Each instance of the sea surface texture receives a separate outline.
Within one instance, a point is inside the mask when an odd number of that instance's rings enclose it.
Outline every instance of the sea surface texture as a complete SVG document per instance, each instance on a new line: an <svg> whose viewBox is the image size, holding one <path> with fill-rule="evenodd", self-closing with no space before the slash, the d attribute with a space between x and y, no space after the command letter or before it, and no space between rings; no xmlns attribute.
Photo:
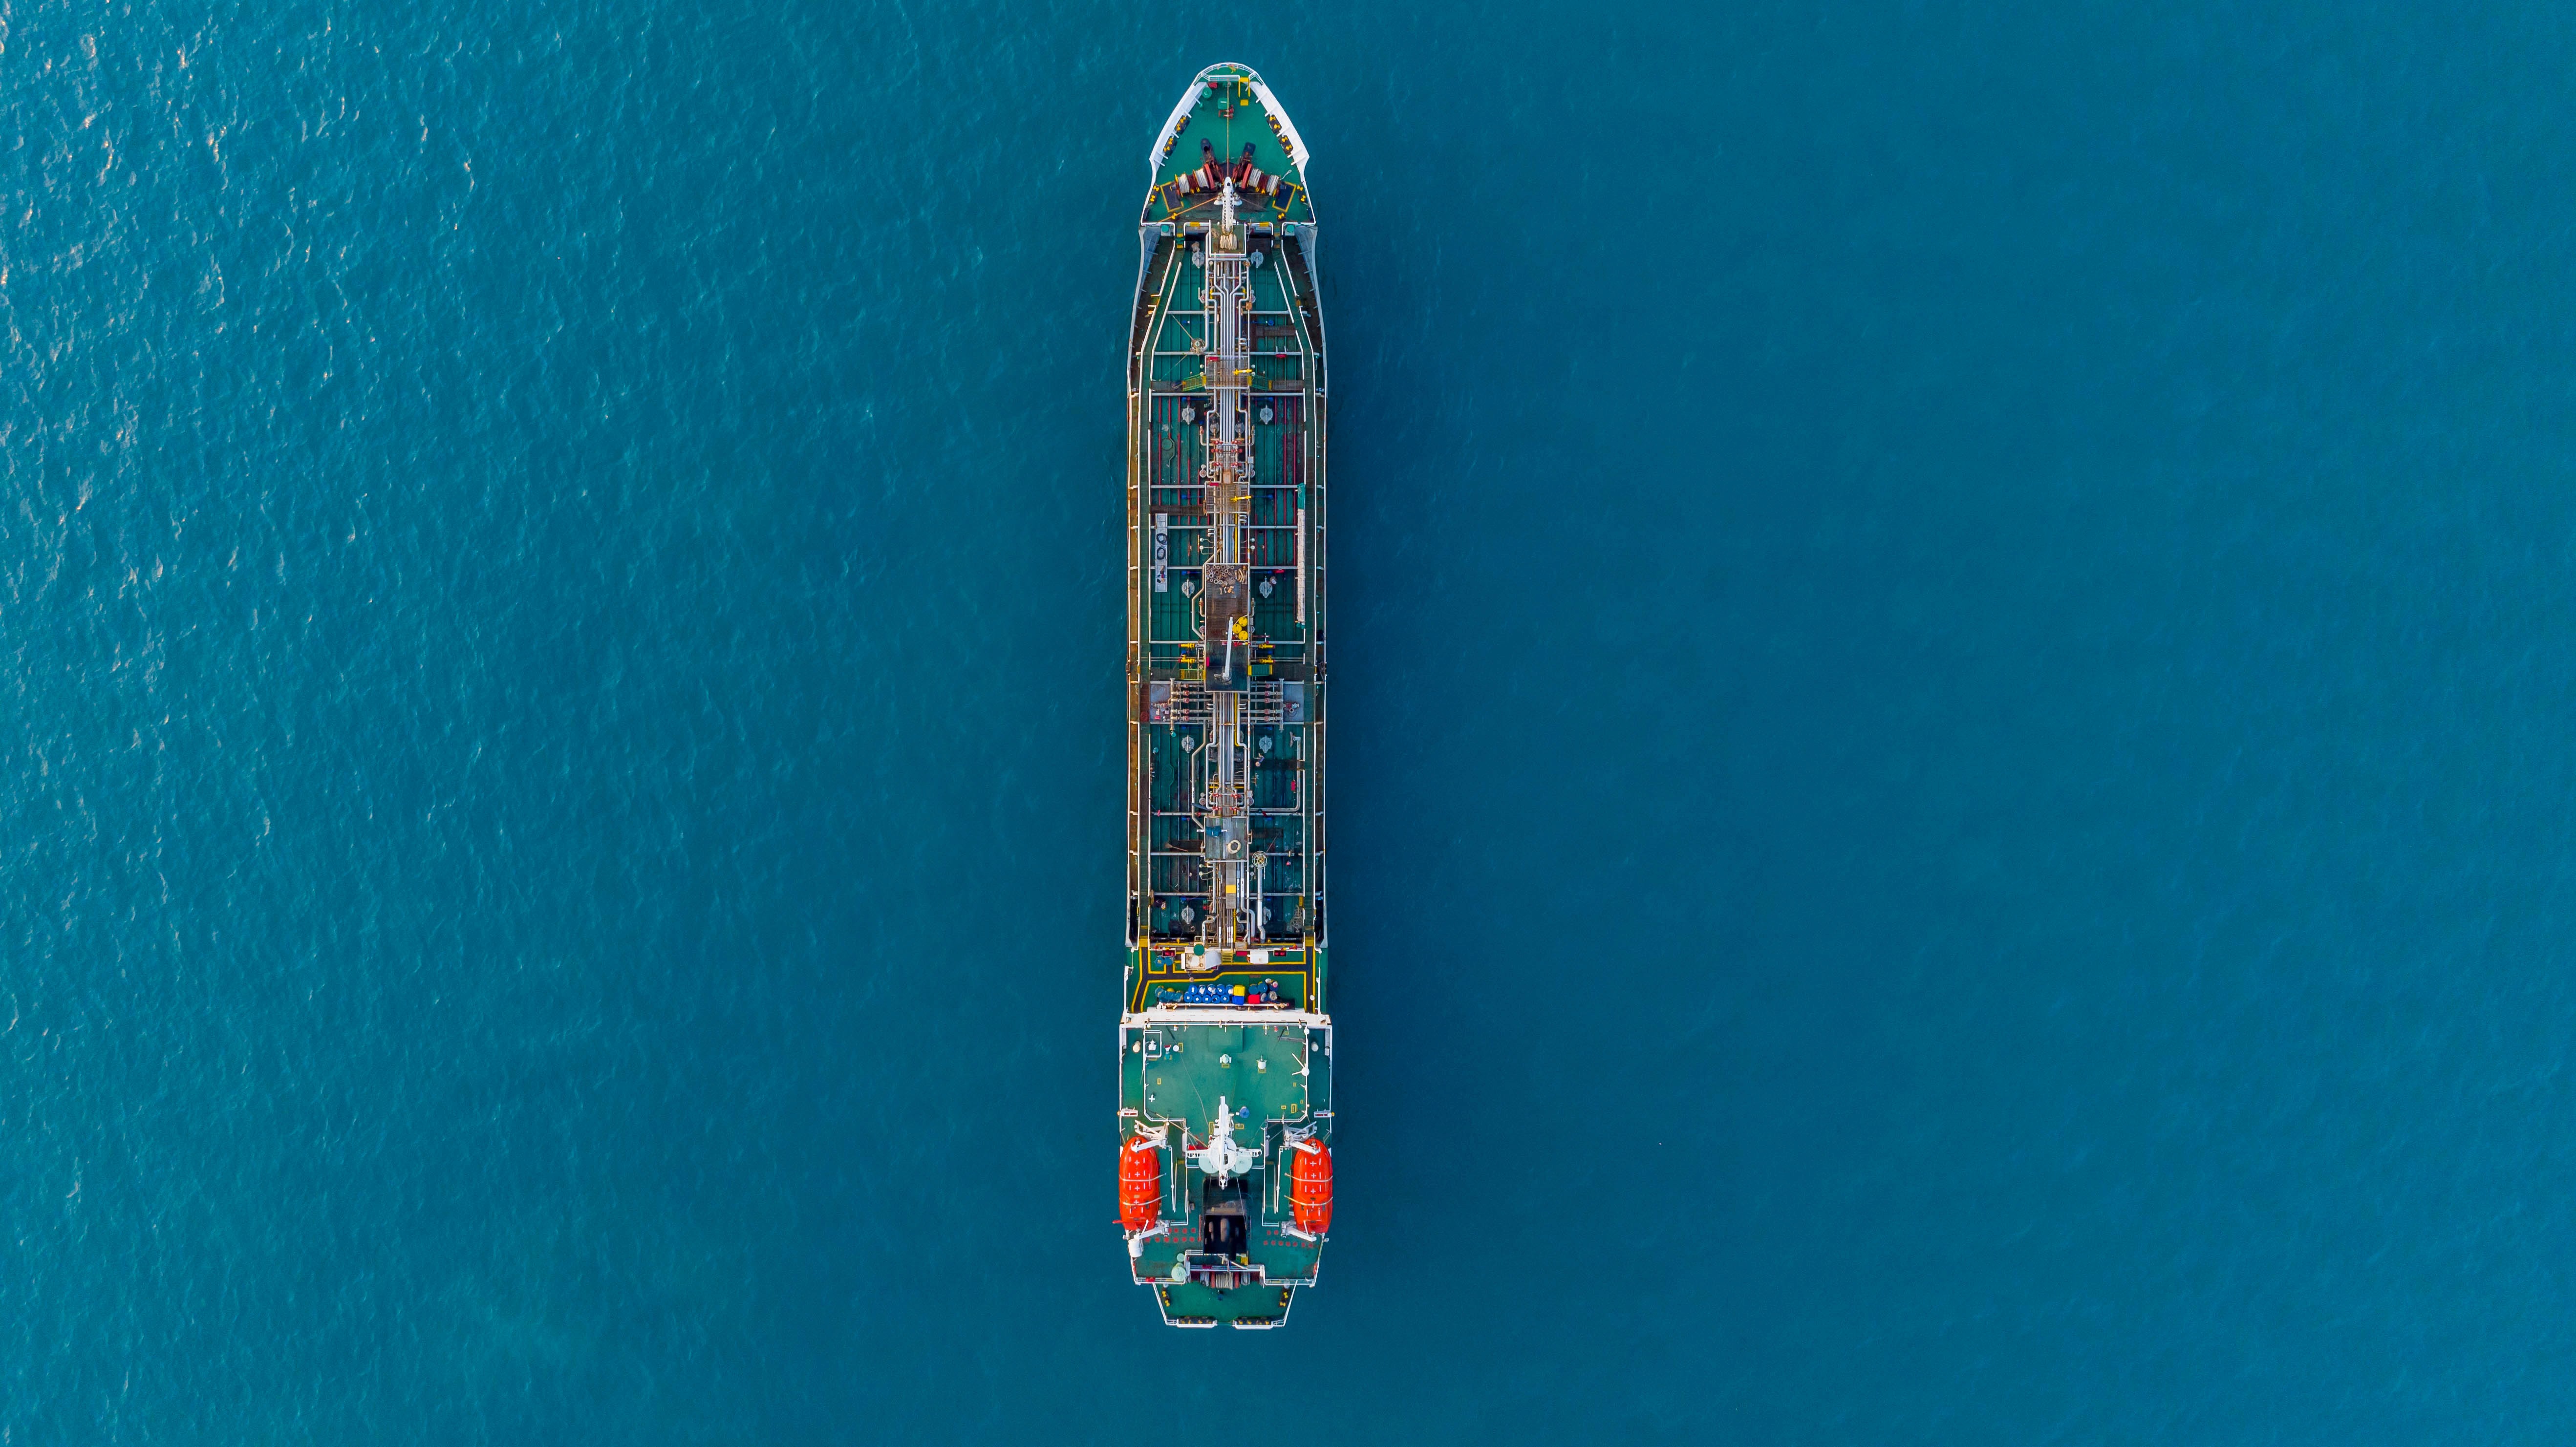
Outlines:
<svg viewBox="0 0 2576 1447"><path fill-rule="evenodd" d="M2576 1435L2576 130L2576 12L2553 6L1792 4L1781 6L30 2L0 22L0 1443L25 1444L1744 1443L2564 1444ZM1275 1334L1169 1332L1124 1274L1111 1153L1121 902L1122 364L1146 146L1191 73L1221 59L1262 69L1312 145L1333 366L1333 895L1341 1200L1322 1281Z"/></svg>

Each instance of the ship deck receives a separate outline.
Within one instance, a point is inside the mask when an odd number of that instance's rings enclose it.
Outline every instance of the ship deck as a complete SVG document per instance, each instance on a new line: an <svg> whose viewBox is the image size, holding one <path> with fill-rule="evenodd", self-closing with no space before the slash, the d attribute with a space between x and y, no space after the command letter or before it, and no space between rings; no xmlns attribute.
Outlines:
<svg viewBox="0 0 2576 1447"><path fill-rule="evenodd" d="M1142 1253L1130 1260L1133 1280L1156 1287L1165 1315L1185 1324L1271 1323L1286 1316L1290 1289L1313 1283L1320 1265L1320 1243L1291 1234L1292 1216L1280 1162L1288 1131L1321 1131L1330 1125L1330 1026L1310 1014L1284 1011L1264 1019L1239 1012L1178 1010L1132 1017L1122 1029L1121 1100L1135 1101L1133 1123L1168 1126L1195 1143L1210 1137L1220 1101L1239 1119L1238 1139L1258 1148L1266 1165L1246 1181L1247 1236L1235 1270L1210 1280L1208 1243L1200 1233L1207 1181L1178 1150L1165 1152L1163 1231L1142 1241Z"/></svg>
<svg viewBox="0 0 2576 1447"><path fill-rule="evenodd" d="M1313 949L1323 938L1326 500L1324 481L1324 350L1320 313L1301 239L1250 222L1249 363L1239 396L1251 467L1232 500L1242 523L1234 532L1249 624L1247 668L1229 685L1212 684L1206 607L1212 568L1211 487L1204 474L1213 388L1207 375L1211 326L1194 251L1204 240L1184 227L1151 222L1131 348L1130 566L1131 768L1131 945L1210 944L1204 762L1221 687L1240 694L1235 716L1247 738L1249 846L1263 862L1253 942ZM1319 1004L1324 982L1316 972L1303 999ZM1154 960L1139 956L1136 976L1147 974Z"/></svg>
<svg viewBox="0 0 2576 1447"><path fill-rule="evenodd" d="M1235 66L1202 71L1156 144L1153 180L1140 225L1140 270L1129 345L1129 944L1119 1032L1122 1140L1162 1140L1159 1224L1131 1240L1131 1269L1174 1325L1264 1327L1284 1323L1295 1288L1315 1281L1322 1242L1296 1232L1286 1185L1295 1140L1327 1140L1331 1129L1325 870L1326 632L1325 346L1312 269L1314 211L1304 183L1302 142L1257 77ZM1253 1164L1205 1153L1229 1131Z"/></svg>
<svg viewBox="0 0 2576 1447"><path fill-rule="evenodd" d="M1251 165L1265 177L1279 178L1275 193L1246 187L1246 200L1259 203L1245 210L1246 219L1255 223L1299 223L1314 220L1311 199L1305 189L1302 163L1291 153L1288 134L1251 89L1253 83L1219 77L1198 82L1196 95L1158 159L1144 217L1148 222L1207 220L1216 198L1214 189L1186 189L1188 178L1212 156L1229 165L1241 161L1248 145Z"/></svg>

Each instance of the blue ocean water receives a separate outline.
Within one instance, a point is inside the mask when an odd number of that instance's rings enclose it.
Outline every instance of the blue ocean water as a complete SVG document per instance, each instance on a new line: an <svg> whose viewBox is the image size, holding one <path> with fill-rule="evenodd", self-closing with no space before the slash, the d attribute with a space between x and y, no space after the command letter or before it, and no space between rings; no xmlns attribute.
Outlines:
<svg viewBox="0 0 2576 1447"><path fill-rule="evenodd" d="M1669 8L156 4L0 10L0 620L9 704L0 812L0 1439L13 1443L754 1443L904 1441L2564 1442L2576 1429L2570 921L2575 918L2576 302L2572 20L2550 7L1796 5ZM1311 143L1335 370L1335 890L1341 1203L1323 1281L1279 1334L1172 1334L1122 1276L1109 1145L1119 901L1120 366L1145 145L1190 73L1220 58L1261 67Z"/></svg>

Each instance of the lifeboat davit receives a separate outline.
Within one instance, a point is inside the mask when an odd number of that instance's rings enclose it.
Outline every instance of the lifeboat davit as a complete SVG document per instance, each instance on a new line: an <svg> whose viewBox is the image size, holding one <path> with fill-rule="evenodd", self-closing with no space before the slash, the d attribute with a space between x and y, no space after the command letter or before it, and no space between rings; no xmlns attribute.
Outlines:
<svg viewBox="0 0 2576 1447"><path fill-rule="evenodd" d="M1309 1139L1297 1143L1290 1181L1290 1196L1295 1227L1302 1233L1319 1237L1329 1229L1333 1202L1333 1172L1329 1148L1320 1141Z"/></svg>
<svg viewBox="0 0 2576 1447"><path fill-rule="evenodd" d="M1147 1231L1156 1225L1160 1217L1164 1169L1159 1139L1141 1134L1120 1149L1120 1217L1122 1228L1131 1233Z"/></svg>

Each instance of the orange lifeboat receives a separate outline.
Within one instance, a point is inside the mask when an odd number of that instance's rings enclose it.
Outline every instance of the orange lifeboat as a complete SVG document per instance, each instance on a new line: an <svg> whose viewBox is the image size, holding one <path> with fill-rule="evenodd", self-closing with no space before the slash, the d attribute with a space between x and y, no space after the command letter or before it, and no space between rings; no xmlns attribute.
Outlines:
<svg viewBox="0 0 2576 1447"><path fill-rule="evenodd" d="M1159 1222L1164 1171L1159 1140L1152 1136L1140 1135L1120 1149L1120 1218L1122 1227L1129 1232L1147 1231Z"/></svg>
<svg viewBox="0 0 2576 1447"><path fill-rule="evenodd" d="M1319 1141L1311 1139L1297 1143L1290 1181L1290 1196L1295 1227L1303 1234L1319 1236L1327 1231L1331 1220L1333 1200L1333 1172L1329 1148Z"/></svg>

